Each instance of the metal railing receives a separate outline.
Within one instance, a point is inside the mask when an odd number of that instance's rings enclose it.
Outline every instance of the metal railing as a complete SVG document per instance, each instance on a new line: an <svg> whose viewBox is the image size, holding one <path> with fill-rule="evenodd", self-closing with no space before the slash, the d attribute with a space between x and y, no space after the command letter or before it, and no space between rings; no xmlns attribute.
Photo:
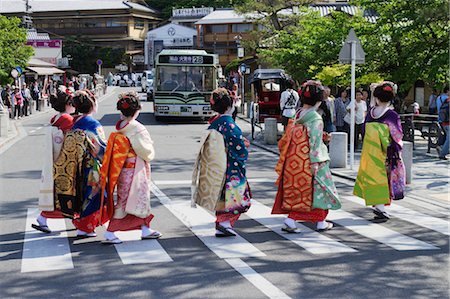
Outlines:
<svg viewBox="0 0 450 299"><path fill-rule="evenodd" d="M415 130L421 131L421 136L423 139L427 139L428 143L427 148L427 153L430 153L431 148L436 148L438 145L440 137L445 133L438 121L438 115L420 114L401 114L400 116L404 135L403 140L412 142L414 150L415 148Z"/></svg>

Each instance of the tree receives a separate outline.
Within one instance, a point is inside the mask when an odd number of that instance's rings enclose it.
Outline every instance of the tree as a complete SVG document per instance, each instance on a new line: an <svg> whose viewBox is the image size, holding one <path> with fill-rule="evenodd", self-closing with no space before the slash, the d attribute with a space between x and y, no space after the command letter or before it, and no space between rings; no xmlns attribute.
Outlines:
<svg viewBox="0 0 450 299"><path fill-rule="evenodd" d="M26 29L20 27L21 23L21 19L14 17L10 18L0 15L0 83L4 84L11 81L10 75L10 71L17 66L21 66L23 68L27 66L28 61L33 54L33 48L26 45L26 36L27 34Z"/></svg>
<svg viewBox="0 0 450 299"><path fill-rule="evenodd" d="M408 1L400 0L383 1L379 0L357 0L353 2L363 8L375 10L379 16L371 34L378 37L377 42L378 52L373 54L378 63L375 69L387 74L388 79L401 83L402 90L408 90L416 80L420 79L432 85L443 86L449 79L449 24L448 20L449 8L447 0L412 0Z"/></svg>
<svg viewBox="0 0 450 299"><path fill-rule="evenodd" d="M72 57L71 66L73 69L82 73L92 73L97 72L96 60L101 59L103 63L102 67L111 68L125 61L124 52L123 48L100 47L95 45L91 40L75 36L69 36L65 38L63 45L63 55L65 56L69 55Z"/></svg>

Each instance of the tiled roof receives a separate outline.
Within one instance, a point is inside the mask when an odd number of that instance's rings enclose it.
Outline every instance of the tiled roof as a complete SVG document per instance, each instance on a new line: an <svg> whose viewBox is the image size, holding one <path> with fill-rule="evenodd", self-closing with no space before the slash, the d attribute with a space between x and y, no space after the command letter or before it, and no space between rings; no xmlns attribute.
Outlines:
<svg viewBox="0 0 450 299"><path fill-rule="evenodd" d="M30 0L29 4L31 7L30 12L40 12L63 11L99 10L132 9L144 12L153 13L157 14L157 11L144 5L129 1L115 0ZM0 13L8 14L11 13L25 13L25 2L20 0L0 0L1 3L0 8Z"/></svg>
<svg viewBox="0 0 450 299"><path fill-rule="evenodd" d="M35 30L31 29L27 31L27 40L34 40L32 41L41 40L50 40L49 34L47 33L39 33Z"/></svg>

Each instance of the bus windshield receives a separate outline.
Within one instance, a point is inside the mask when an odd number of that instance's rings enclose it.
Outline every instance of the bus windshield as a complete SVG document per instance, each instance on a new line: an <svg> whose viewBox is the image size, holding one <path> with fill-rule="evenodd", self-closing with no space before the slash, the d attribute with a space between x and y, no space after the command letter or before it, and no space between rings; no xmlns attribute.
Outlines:
<svg viewBox="0 0 450 299"><path fill-rule="evenodd" d="M213 80L214 67L210 66L158 66L158 82L157 91L184 92L210 92L214 89Z"/></svg>

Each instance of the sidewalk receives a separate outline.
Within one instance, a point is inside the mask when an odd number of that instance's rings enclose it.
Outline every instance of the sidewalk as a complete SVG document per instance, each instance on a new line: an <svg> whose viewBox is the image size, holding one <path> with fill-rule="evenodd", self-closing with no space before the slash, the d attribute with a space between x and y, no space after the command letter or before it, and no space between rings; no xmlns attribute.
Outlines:
<svg viewBox="0 0 450 299"><path fill-rule="evenodd" d="M450 204L449 185L450 176L449 161L439 160L435 149L431 149L431 153L427 155L427 141L419 136L416 136L415 143L416 148L413 153L412 183L407 186L407 192L408 196L413 196L419 199L423 198L442 203L446 206ZM248 120L240 115L240 122L244 135L251 141L252 145L273 153L279 155L278 145L269 145L264 142L262 130L258 128L255 129L255 139L251 140L251 128ZM355 153L353 170L349 166L346 168L331 168L333 175L354 181L355 182L359 166L361 151ZM279 137L281 137L282 128L279 123Z"/></svg>
<svg viewBox="0 0 450 299"><path fill-rule="evenodd" d="M18 120L9 119L9 125L8 136L0 137L0 154L6 150L16 142L27 135L26 131L23 129L22 124L23 121L27 121L47 113L57 113L51 107L45 104L42 107L41 111L35 111L30 115L22 118ZM103 101L106 97L113 93L117 88L113 86L112 88L108 88L106 93L99 97L99 102Z"/></svg>

